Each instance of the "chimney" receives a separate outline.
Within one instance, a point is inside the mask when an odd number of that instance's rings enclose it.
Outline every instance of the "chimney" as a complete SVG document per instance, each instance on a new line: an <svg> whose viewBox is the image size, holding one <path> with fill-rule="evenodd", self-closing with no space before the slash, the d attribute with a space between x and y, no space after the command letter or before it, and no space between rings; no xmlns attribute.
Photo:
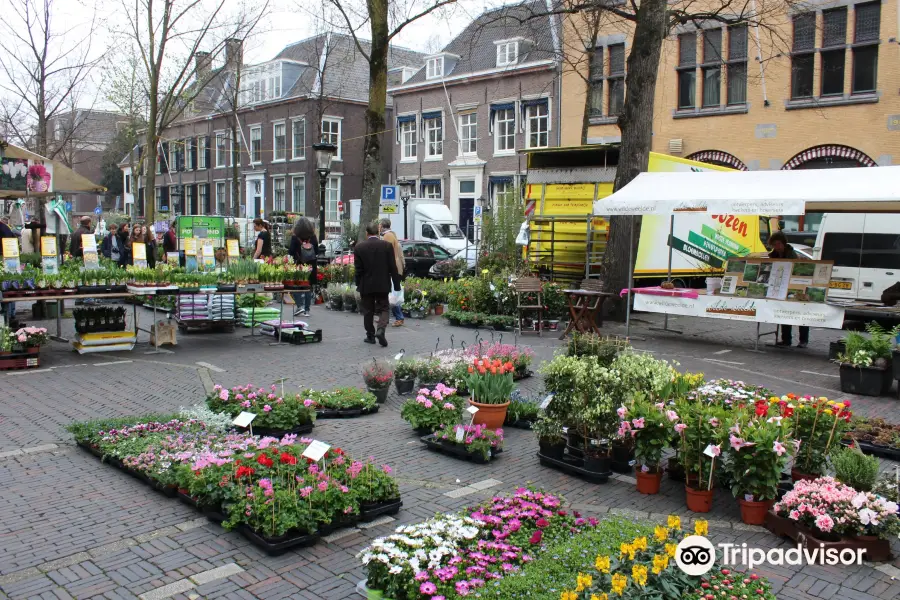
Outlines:
<svg viewBox="0 0 900 600"><path fill-rule="evenodd" d="M194 53L195 73L198 79L206 77L211 72L212 59L209 52L199 51Z"/></svg>
<svg viewBox="0 0 900 600"><path fill-rule="evenodd" d="M225 41L225 64L227 69L235 70L242 65L242 40L235 38L230 38Z"/></svg>

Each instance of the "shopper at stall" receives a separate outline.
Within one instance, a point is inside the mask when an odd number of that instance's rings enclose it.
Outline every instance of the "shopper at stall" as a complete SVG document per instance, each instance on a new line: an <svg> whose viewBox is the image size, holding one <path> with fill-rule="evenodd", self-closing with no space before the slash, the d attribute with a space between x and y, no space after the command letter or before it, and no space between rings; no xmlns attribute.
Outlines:
<svg viewBox="0 0 900 600"><path fill-rule="evenodd" d="M155 268L156 264L158 243L152 226L143 226L142 229L146 246L147 263L149 268Z"/></svg>
<svg viewBox="0 0 900 600"><path fill-rule="evenodd" d="M393 251L398 273L402 279L404 272L405 263L402 249L396 235L391 229L391 221L387 218L383 218L380 223L380 228L382 239L391 244ZM398 327L404 325L404 317L401 304L391 305L391 311L394 318L393 326Z"/></svg>
<svg viewBox="0 0 900 600"><path fill-rule="evenodd" d="M253 220L254 226L254 231L258 233L254 248L253 259L264 259L273 256L271 241L271 236L267 222L260 218L257 218Z"/></svg>
<svg viewBox="0 0 900 600"><path fill-rule="evenodd" d="M114 223L108 224L108 234L101 243L101 255L114 261L118 264L121 264L122 256L122 246L118 232L118 226Z"/></svg>
<svg viewBox="0 0 900 600"><path fill-rule="evenodd" d="M128 246L130 242L130 238L131 228L129 222L123 222L119 228L119 237L122 247Z"/></svg>
<svg viewBox="0 0 900 600"><path fill-rule="evenodd" d="M788 242L784 232L777 231L769 237L769 243L772 249L768 257L778 259L797 259L798 257L794 249ZM790 347L792 344L792 325L780 325L781 339L776 341L776 345ZM809 332L810 328L807 326L799 326L799 339L798 348L806 348L809 341Z"/></svg>
<svg viewBox="0 0 900 600"><path fill-rule="evenodd" d="M129 265L133 265L134 258L133 247L133 243L143 243L144 240L143 235L143 229L141 224L135 223L131 229L131 234L125 247L126 255L124 260L124 264Z"/></svg>
<svg viewBox="0 0 900 600"><path fill-rule="evenodd" d="M163 236L163 246L164 252L177 252L176 221L173 220L170 224L169 228Z"/></svg>
<svg viewBox="0 0 900 600"><path fill-rule="evenodd" d="M15 327L15 316L16 302L9 302L7 303L3 303L3 313L6 319L6 324L10 327ZM8 217L2 217L0 220L0 239L5 238L18 238L18 235L8 226Z"/></svg>
<svg viewBox="0 0 900 600"><path fill-rule="evenodd" d="M317 281L317 260L318 242L315 232L315 227L312 221L306 218L299 218L293 230L288 252L296 264L311 266L310 278L311 286ZM297 307L293 316L309 316L312 293L312 286L309 291L291 293Z"/></svg>
<svg viewBox="0 0 900 600"><path fill-rule="evenodd" d="M379 225L373 222L366 225L367 239L357 244L354 250L355 280L360 297L360 311L363 315L364 325L366 332L365 342L374 344L377 339L381 346L388 346L385 334L389 319L389 305L388 298L392 282L394 291L399 291L401 284L392 246L378 237ZM377 330L372 322L377 312Z"/></svg>
<svg viewBox="0 0 900 600"><path fill-rule="evenodd" d="M87 216L83 216L79 221L79 226L72 235L70 246L70 253L72 257L80 258L83 257L82 235L92 234L91 225L91 218Z"/></svg>

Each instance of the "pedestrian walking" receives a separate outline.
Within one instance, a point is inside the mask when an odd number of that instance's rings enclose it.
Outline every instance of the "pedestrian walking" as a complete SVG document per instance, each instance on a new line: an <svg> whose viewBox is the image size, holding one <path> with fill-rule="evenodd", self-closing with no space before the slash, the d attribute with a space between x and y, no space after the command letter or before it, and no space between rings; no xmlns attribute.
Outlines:
<svg viewBox="0 0 900 600"><path fill-rule="evenodd" d="M788 242L784 232L777 231L769 237L769 242L772 248L769 257L779 259L797 259L798 257L794 249ZM781 339L776 341L776 345L790 347L792 344L792 325L780 325ZM796 348L806 348L808 344L810 328L807 326L799 326L799 341Z"/></svg>
<svg viewBox="0 0 900 600"><path fill-rule="evenodd" d="M70 247L70 251L71 257L83 258L82 235L92 234L91 225L91 218L87 216L83 216L79 221L79 226L73 234L72 237Z"/></svg>
<svg viewBox="0 0 900 600"><path fill-rule="evenodd" d="M376 340L384 347L388 345L385 334L389 319L389 306L388 297L392 284L395 291L401 290L401 283L391 244L379 238L379 225L373 221L366 226L367 239L357 244L354 250L355 282L361 297L360 306L366 332L365 342L374 344ZM377 329L374 321L377 314Z"/></svg>
<svg viewBox="0 0 900 600"><path fill-rule="evenodd" d="M387 217L381 220L380 227L382 239L392 245L394 258L399 276L403 279L405 263L403 252L396 234L391 229L391 221ZM404 325L404 317L401 304L391 305L391 311L394 318L393 326L398 327Z"/></svg>
<svg viewBox="0 0 900 600"><path fill-rule="evenodd" d="M293 292L292 296L296 305L294 316L309 316L312 293L312 287L317 281L317 255L319 243L315 234L315 227L312 221L306 218L300 218L295 225L292 234L288 252L297 265L309 265L312 269L310 273L310 290L303 292Z"/></svg>

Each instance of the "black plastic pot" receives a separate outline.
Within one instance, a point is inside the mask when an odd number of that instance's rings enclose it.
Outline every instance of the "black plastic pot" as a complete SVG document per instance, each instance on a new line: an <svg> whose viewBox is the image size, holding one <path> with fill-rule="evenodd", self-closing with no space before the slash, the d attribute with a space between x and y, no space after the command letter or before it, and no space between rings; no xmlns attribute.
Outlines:
<svg viewBox="0 0 900 600"><path fill-rule="evenodd" d="M891 388L893 381L893 372L891 368L865 367L857 367L841 364L840 369L840 386L842 392L870 396L879 396L886 395Z"/></svg>
<svg viewBox="0 0 900 600"><path fill-rule="evenodd" d="M371 521L379 516L386 515L396 515L399 511L403 504L401 499L399 497L375 503L371 503L361 502L360 509L359 520L365 522Z"/></svg>
<svg viewBox="0 0 900 600"><path fill-rule="evenodd" d="M894 349L892 352L892 379L900 381L900 349Z"/></svg>
<svg viewBox="0 0 900 600"><path fill-rule="evenodd" d="M562 461L565 452L566 444L564 441L554 443L539 441L540 454L549 458Z"/></svg>
<svg viewBox="0 0 900 600"><path fill-rule="evenodd" d="M413 378L407 379L395 378L395 384L398 394L404 395L406 394L410 394L415 386L415 379Z"/></svg>
<svg viewBox="0 0 900 600"><path fill-rule="evenodd" d="M586 455L584 459L583 466L582 468L586 471L593 473L602 474L609 473L611 469L611 460L609 456L591 457Z"/></svg>
<svg viewBox="0 0 900 600"><path fill-rule="evenodd" d="M845 352L846 346L844 339L839 341L829 343L829 360L836 360L839 354Z"/></svg>
<svg viewBox="0 0 900 600"><path fill-rule="evenodd" d="M292 532L288 534L274 538L266 538L244 525L240 525L239 530L249 541L271 556L277 556L284 553L293 548L307 546L314 544L319 538L318 532Z"/></svg>
<svg viewBox="0 0 900 600"><path fill-rule="evenodd" d="M389 389L389 385L388 387L378 388L368 388L368 392L374 395L378 403L382 404L386 402Z"/></svg>
<svg viewBox="0 0 900 600"><path fill-rule="evenodd" d="M611 468L614 472L627 474L632 472L633 468L634 452L634 448L620 444L613 443L611 453Z"/></svg>

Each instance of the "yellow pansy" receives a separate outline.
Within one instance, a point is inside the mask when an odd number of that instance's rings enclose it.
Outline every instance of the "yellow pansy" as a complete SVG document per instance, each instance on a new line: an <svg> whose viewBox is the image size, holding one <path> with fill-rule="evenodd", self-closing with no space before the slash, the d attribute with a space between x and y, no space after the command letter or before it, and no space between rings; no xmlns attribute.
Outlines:
<svg viewBox="0 0 900 600"><path fill-rule="evenodd" d="M654 532L655 537L657 541L661 542L665 541L668 537L669 532L667 528L660 526L656 526Z"/></svg>
<svg viewBox="0 0 900 600"><path fill-rule="evenodd" d="M631 544L625 543L624 542L620 544L620 554L625 555L630 553L633 551L632 548Z"/></svg>
<svg viewBox="0 0 900 600"><path fill-rule="evenodd" d="M659 574L668 567L669 557L665 555L656 555L653 559L653 566L652 571L655 576Z"/></svg>
<svg viewBox="0 0 900 600"><path fill-rule="evenodd" d="M670 558L674 558L676 554L677 550L677 544L673 543L667 543L665 546L666 553Z"/></svg>
<svg viewBox="0 0 900 600"><path fill-rule="evenodd" d="M642 587L646 584L648 576L648 568L644 565L639 564L635 564L632 568L632 576L636 584Z"/></svg>
<svg viewBox="0 0 900 600"><path fill-rule="evenodd" d="M633 542L633 547L638 550L647 550L647 537L638 537Z"/></svg>
<svg viewBox="0 0 900 600"><path fill-rule="evenodd" d="M571 591L563 591L560 596L560 600L577 600L578 596L575 592Z"/></svg>
<svg viewBox="0 0 900 600"><path fill-rule="evenodd" d="M700 520L695 521L694 527L694 531L695 535L700 536L707 536L708 532L708 521L700 519Z"/></svg>
<svg viewBox="0 0 900 600"><path fill-rule="evenodd" d="M595 560L595 566L596 570L602 573L608 573L610 568L610 556L602 556L598 555Z"/></svg>
<svg viewBox="0 0 900 600"><path fill-rule="evenodd" d="M622 575L617 573L612 576L611 581L612 588L612 592L617 594L621 596L624 590L627 585L628 580L627 576Z"/></svg>
<svg viewBox="0 0 900 600"><path fill-rule="evenodd" d="M579 592L591 586L593 581L592 576L584 574L578 573L576 581L576 592Z"/></svg>
<svg viewBox="0 0 900 600"><path fill-rule="evenodd" d="M669 529L681 529L681 521L679 516L675 515L669 515L668 518L667 525Z"/></svg>

